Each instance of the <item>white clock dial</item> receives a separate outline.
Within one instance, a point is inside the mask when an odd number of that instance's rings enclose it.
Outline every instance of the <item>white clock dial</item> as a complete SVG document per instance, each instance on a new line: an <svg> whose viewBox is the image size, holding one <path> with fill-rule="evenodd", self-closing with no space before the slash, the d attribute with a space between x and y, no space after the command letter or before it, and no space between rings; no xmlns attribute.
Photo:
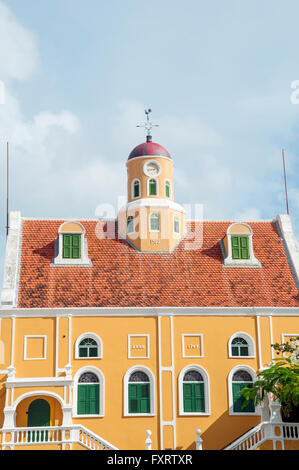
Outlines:
<svg viewBox="0 0 299 470"><path fill-rule="evenodd" d="M160 173L160 166L157 162L153 161L149 161L151 162L147 162L144 166L144 173L148 176L158 176Z"/></svg>

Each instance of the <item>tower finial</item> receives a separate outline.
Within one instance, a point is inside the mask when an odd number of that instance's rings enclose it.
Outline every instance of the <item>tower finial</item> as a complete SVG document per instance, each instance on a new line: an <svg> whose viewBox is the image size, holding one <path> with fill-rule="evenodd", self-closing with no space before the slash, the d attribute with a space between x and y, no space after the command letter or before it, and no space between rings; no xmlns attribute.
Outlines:
<svg viewBox="0 0 299 470"><path fill-rule="evenodd" d="M146 109L145 112L147 120L143 125L138 125L135 127L142 127L146 129L147 133L146 138L147 142L151 142L152 140L152 138L151 131L153 127L159 127L159 125L155 124L152 123L149 119L149 115L152 111L150 108L148 109Z"/></svg>

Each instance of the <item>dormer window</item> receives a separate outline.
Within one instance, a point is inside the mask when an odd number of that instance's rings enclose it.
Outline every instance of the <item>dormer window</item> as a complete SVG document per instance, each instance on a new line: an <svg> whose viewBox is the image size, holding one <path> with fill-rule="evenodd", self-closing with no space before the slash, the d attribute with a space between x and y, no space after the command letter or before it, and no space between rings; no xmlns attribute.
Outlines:
<svg viewBox="0 0 299 470"><path fill-rule="evenodd" d="M70 265L91 266L91 262L88 256L88 252L87 241L85 237L85 229L82 224L76 221L67 221L60 226L58 232L58 237L55 241L55 256L52 261L52 265L57 266Z"/></svg>
<svg viewBox="0 0 299 470"><path fill-rule="evenodd" d="M230 225L224 238L220 242L224 257L224 266L247 267L261 267L261 263L255 258L253 248L253 232L250 226L244 223L235 223Z"/></svg>

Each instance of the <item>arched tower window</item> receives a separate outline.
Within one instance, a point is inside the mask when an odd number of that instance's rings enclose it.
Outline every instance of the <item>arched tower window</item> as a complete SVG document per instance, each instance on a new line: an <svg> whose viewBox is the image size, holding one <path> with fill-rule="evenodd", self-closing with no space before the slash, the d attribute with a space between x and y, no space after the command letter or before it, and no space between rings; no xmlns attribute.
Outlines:
<svg viewBox="0 0 299 470"><path fill-rule="evenodd" d="M128 216L127 219L127 233L131 233L134 232L134 221L133 216Z"/></svg>
<svg viewBox="0 0 299 470"><path fill-rule="evenodd" d="M171 184L169 180L166 180L165 185L165 197L170 198L171 196Z"/></svg>
<svg viewBox="0 0 299 470"><path fill-rule="evenodd" d="M132 198L136 198L140 197L140 181L138 179L134 179L132 183Z"/></svg>
<svg viewBox="0 0 299 470"><path fill-rule="evenodd" d="M148 194L151 196L157 196L158 193L157 188L157 181L153 178L149 180L148 185Z"/></svg>

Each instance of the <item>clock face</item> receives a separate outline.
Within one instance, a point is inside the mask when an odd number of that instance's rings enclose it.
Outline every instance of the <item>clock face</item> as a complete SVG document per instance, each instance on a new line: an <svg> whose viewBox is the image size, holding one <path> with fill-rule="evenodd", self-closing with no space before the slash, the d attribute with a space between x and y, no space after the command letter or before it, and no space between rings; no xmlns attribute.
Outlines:
<svg viewBox="0 0 299 470"><path fill-rule="evenodd" d="M144 164L144 173L148 176L158 176L160 173L160 166L157 162L153 161L151 161Z"/></svg>

